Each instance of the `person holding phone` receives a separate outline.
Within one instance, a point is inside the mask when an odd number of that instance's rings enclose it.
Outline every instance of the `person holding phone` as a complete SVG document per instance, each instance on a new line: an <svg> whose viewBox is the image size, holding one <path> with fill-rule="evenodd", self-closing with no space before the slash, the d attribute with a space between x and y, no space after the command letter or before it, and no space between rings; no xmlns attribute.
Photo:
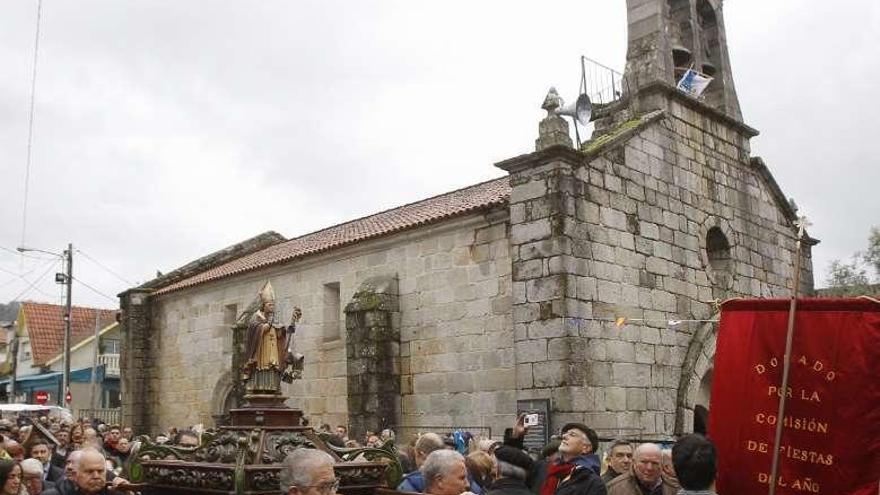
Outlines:
<svg viewBox="0 0 880 495"><path fill-rule="evenodd" d="M557 459L553 461L541 460L537 461L530 477L530 488L535 495L606 495L606 488L600 477L601 461L595 453L598 447L598 436L595 431L581 423L567 423L561 430L562 440L559 446ZM522 439L527 430L525 423L527 415L523 414L518 417L513 429L505 432L505 444L522 448Z"/></svg>

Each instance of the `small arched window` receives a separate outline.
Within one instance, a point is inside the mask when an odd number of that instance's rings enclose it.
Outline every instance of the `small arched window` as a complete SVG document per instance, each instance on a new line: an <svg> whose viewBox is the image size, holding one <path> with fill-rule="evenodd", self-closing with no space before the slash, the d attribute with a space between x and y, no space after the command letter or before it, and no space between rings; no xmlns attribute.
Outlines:
<svg viewBox="0 0 880 495"><path fill-rule="evenodd" d="M713 227L708 230L706 241L706 246L709 263L713 270L717 272L724 271L728 271L730 263L731 253L731 248L727 238L719 227Z"/></svg>
<svg viewBox="0 0 880 495"><path fill-rule="evenodd" d="M710 277L716 287L726 289L730 287L732 280L733 264L732 260L730 243L720 227L714 226L709 229L706 235L706 256L709 266L707 267L710 272Z"/></svg>

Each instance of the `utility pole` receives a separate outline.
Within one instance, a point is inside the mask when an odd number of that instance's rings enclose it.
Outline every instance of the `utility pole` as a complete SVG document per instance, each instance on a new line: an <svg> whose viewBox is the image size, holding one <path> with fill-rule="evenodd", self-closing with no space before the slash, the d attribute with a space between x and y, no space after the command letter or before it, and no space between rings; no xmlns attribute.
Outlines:
<svg viewBox="0 0 880 495"><path fill-rule="evenodd" d="M70 350L72 315L72 286L73 278L72 274L73 258L73 244L69 242L67 250L60 255L49 251L21 246L15 249L21 253L30 252L38 252L60 257L65 264L63 268L64 273L56 273L55 282L66 285L66 303L63 317L64 323L63 350L63 374L61 396L58 401L59 406L63 406L70 386Z"/></svg>
<svg viewBox="0 0 880 495"><path fill-rule="evenodd" d="M19 345L19 340L17 334L17 327L16 330L16 334L13 335L11 342L11 369L10 384L8 396L8 403L12 404L16 402L16 380L18 360L17 357ZM16 328L18 324L16 323Z"/></svg>
<svg viewBox="0 0 880 495"><path fill-rule="evenodd" d="M70 389L70 348L72 317L72 282L73 250L72 243L68 243L68 248L65 252L66 258L66 274L65 278L66 288L66 295L65 326L63 342L63 380L62 393L64 398L61 402L61 406L65 406L64 402Z"/></svg>
<svg viewBox="0 0 880 495"><path fill-rule="evenodd" d="M90 417L95 417L98 406L98 395L97 390L99 353L100 329L100 317L101 313L98 309L95 318L94 346L93 359L93 363L91 377L91 395L90 406L92 410L88 413Z"/></svg>

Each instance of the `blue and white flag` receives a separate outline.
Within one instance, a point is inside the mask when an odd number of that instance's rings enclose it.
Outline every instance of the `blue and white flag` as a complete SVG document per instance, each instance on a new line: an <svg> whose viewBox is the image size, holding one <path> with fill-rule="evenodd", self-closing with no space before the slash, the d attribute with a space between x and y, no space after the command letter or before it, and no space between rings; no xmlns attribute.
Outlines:
<svg viewBox="0 0 880 495"><path fill-rule="evenodd" d="M679 82L677 88L695 97L699 97L711 82L713 78L704 75L692 69L688 69Z"/></svg>

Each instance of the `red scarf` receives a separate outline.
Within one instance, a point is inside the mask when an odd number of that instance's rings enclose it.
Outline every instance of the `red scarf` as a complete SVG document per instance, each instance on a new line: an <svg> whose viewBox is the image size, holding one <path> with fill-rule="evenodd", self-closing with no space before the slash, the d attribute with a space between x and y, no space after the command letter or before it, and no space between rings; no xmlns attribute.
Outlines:
<svg viewBox="0 0 880 495"><path fill-rule="evenodd" d="M574 468L574 464L566 462L556 464L556 463L548 464L547 471L547 476L541 487L540 495L554 495L555 492L560 480L568 476Z"/></svg>

